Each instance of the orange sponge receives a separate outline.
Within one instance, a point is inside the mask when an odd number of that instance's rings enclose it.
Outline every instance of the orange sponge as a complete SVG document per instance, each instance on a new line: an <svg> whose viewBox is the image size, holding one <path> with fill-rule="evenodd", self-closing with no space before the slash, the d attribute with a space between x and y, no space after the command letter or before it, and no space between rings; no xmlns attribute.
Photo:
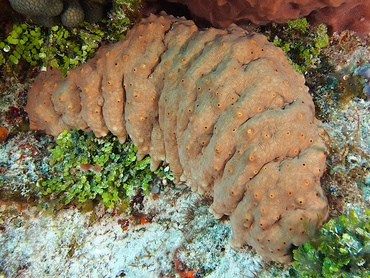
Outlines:
<svg viewBox="0 0 370 278"><path fill-rule="evenodd" d="M162 14L148 17L129 31L125 39L100 50L93 59L73 70L63 79L55 68L39 75L29 93L29 100L26 108L33 129L40 129L55 136L65 129L76 127L85 130L92 130L99 137L111 132L123 142L128 134L138 149L139 159L149 154L151 158L151 169L155 170L162 161L168 162L177 180L185 180L194 191L213 194L214 200L211 210L215 216L230 215L233 234L231 243L236 247L246 243L253 246L265 259L287 262L291 259L292 246L301 244L307 240L307 232L320 226L328 214L328 205L320 185L320 178L325 168L325 146L320 136L319 121L315 119L314 106L303 78L289 64L282 50L269 43L263 35L248 33L234 25L225 30L210 29L200 30L191 21Z"/></svg>

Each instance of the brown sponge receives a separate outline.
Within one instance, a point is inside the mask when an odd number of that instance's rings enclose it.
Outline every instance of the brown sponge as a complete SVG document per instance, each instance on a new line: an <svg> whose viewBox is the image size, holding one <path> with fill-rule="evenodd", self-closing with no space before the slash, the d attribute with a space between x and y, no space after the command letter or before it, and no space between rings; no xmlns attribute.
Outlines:
<svg viewBox="0 0 370 278"><path fill-rule="evenodd" d="M138 148L138 157L151 156L151 169L155 170L162 161L168 162L177 180L186 181L194 191L213 194L214 200L211 210L215 216L230 215L233 234L231 242L233 246L252 245L267 260L290 261L292 248L306 241L309 233L321 225L328 215L328 205L320 185L320 178L325 168L324 144L320 137L319 121L314 118L314 106L302 76L292 69L282 51L268 42L261 34L250 34L238 27L232 26L225 30L209 29L200 31L192 21L163 14L157 17L152 15L130 30L124 40L101 49L92 60L69 72L67 77L63 79L58 70L52 69L40 74L29 93L27 108L32 129L39 129L56 136L65 129L76 127L87 131L91 130L99 137L111 132L123 142L128 134Z"/></svg>
<svg viewBox="0 0 370 278"><path fill-rule="evenodd" d="M210 22L214 27L225 28L233 23L240 24L251 22L258 25L265 25L272 22L281 23L285 23L289 20L292 20L303 17L307 17L311 23L318 24L324 23L329 26L329 31L334 32L339 32L349 29L355 31L361 36L366 37L370 31L370 1L366 0L216 0L173 0L159 1L152 0L144 4L149 7L161 3L164 7L169 4L165 2L174 2L187 6L193 18L200 19L205 19Z"/></svg>

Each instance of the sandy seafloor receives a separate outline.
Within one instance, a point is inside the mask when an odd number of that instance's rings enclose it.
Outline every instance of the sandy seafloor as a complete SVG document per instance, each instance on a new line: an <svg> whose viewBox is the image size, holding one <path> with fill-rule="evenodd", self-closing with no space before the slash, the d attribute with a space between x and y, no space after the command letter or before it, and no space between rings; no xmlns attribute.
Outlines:
<svg viewBox="0 0 370 278"><path fill-rule="evenodd" d="M231 233L228 222L215 220L208 211L208 206L202 197L183 187L165 186L159 195L149 194L144 198L142 213L154 216L150 223L131 225L124 230L119 220L129 219L130 215L112 213L101 206L90 212L84 213L74 207L63 209L53 214L19 203L0 202L0 277L153 277L181 277L181 262L185 272L198 269L205 273L196 277L289 277L288 268L283 269L269 268L258 255L248 248L233 251L228 244ZM361 165L364 172L360 179L352 181L346 185L352 195L345 200L343 211L354 209L359 211L370 203L370 181L369 164L355 148L368 152L370 144L370 102L363 99L353 99L340 108L332 109L331 116L324 126L330 135L337 140L338 149L344 150L349 144L357 147L348 149L345 158L348 166L355 168ZM21 188L23 174L32 180L32 174L37 166L32 160L32 156L19 160L20 156L28 150L19 150L19 144L34 143L33 132L21 132L1 144L0 155L0 163L10 165L9 172L18 177ZM358 62L359 57L370 62L368 47L348 58L346 64L340 65L338 71L351 64ZM333 182L329 187L333 189L342 186ZM10 103L2 104L2 110Z"/></svg>

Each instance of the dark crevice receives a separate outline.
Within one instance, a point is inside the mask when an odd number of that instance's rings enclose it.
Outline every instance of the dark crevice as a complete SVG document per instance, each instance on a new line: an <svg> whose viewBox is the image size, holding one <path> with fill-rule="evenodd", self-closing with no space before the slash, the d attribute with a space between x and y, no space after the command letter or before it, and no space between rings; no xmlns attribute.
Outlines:
<svg viewBox="0 0 370 278"><path fill-rule="evenodd" d="M158 14L162 11L164 11L168 14L172 15L176 17L181 17L183 16L188 19L191 19L191 15L189 10L186 5L181 4L177 3L173 3L163 0L159 0L153 1L143 0L142 3L141 13L146 16L148 16L153 13L154 14Z"/></svg>
<svg viewBox="0 0 370 278"><path fill-rule="evenodd" d="M171 31L175 22L171 22L171 24L169 28L165 31L164 36L162 40L162 44L166 47L165 48L160 55L159 54L158 60L155 66L153 66L151 72L149 76L152 75L154 75L155 70L160 66L163 59L163 55L165 55L168 50L168 46L165 42L167 34ZM163 89L162 87L161 89Z"/></svg>

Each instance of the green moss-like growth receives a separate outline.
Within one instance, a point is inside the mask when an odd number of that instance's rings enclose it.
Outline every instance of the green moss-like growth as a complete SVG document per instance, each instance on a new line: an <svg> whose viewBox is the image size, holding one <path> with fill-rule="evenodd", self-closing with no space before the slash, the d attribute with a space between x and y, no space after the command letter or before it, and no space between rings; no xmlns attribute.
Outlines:
<svg viewBox="0 0 370 278"><path fill-rule="evenodd" d="M111 41L117 41L123 39L128 29L136 23L140 21L141 17L140 6L141 8L141 0L114 0L112 2L113 8L109 15L109 20L105 22L108 29L107 34L107 39Z"/></svg>
<svg viewBox="0 0 370 278"><path fill-rule="evenodd" d="M46 67L50 66L60 68L64 76L71 69L81 62L85 62L93 54L103 41L116 41L123 38L127 30L140 19L139 14L140 0L112 0L113 9L109 12L109 20L104 19L98 24L90 24L84 21L77 28L69 28L59 25L54 26L50 28L26 23L14 23L12 29L9 34L4 34L4 39L0 41L0 66L6 66L8 72L13 70L7 68L25 62L33 66L37 66Z"/></svg>
<svg viewBox="0 0 370 278"><path fill-rule="evenodd" d="M172 180L172 176L168 171L161 167L154 173L150 171L150 158L147 157L140 161L136 161L136 154L137 148L129 141L122 145L115 136L109 135L104 138L95 138L93 133L85 133L81 131L75 130L70 132L64 131L57 139L58 144L55 148L50 150L51 155L47 161L50 165L41 184L41 190L44 195L53 194L52 198L58 198L66 204L75 199L81 202L87 201L85 200L99 198L104 205L110 208L121 201L136 194L138 190L143 190L144 193L148 193L150 183L156 178L166 178Z"/></svg>
<svg viewBox="0 0 370 278"><path fill-rule="evenodd" d="M305 18L304 18L293 21L288 21L287 25L283 27L281 31L273 31L267 34L271 41L277 46L281 47L288 56L293 67L299 72L303 74L310 68L316 68L321 62L319 57L321 49L327 46L329 38L326 26L322 24L316 27L310 26Z"/></svg>
<svg viewBox="0 0 370 278"><path fill-rule="evenodd" d="M87 58L91 56L99 45L104 34L100 29L95 29L91 28L86 24L84 28L69 30L61 26L55 26L49 29L44 27L26 24L26 23L21 24L15 23L9 35L4 40L0 42L0 65L4 64L15 65L19 64L21 61L26 62L33 66L39 65L45 67L50 66L60 68L64 75L71 69L81 62L85 62Z"/></svg>
<svg viewBox="0 0 370 278"><path fill-rule="evenodd" d="M294 261L293 265L299 273L299 277L341 277L345 278L360 277L370 277L370 211L367 209L364 216L360 217L352 210L348 215L343 215L332 219L321 227L319 233L312 241L300 246L294 253Z"/></svg>
<svg viewBox="0 0 370 278"><path fill-rule="evenodd" d="M0 42L0 47L2 50L2 59L0 59L0 64L5 63L7 59L10 62L14 64L18 64L20 59L23 58L32 65L36 65L40 59L39 55L40 47L44 42L44 39L41 34L41 27L36 26L32 27L27 24L14 24L12 29L9 35L5 39L5 40Z"/></svg>

